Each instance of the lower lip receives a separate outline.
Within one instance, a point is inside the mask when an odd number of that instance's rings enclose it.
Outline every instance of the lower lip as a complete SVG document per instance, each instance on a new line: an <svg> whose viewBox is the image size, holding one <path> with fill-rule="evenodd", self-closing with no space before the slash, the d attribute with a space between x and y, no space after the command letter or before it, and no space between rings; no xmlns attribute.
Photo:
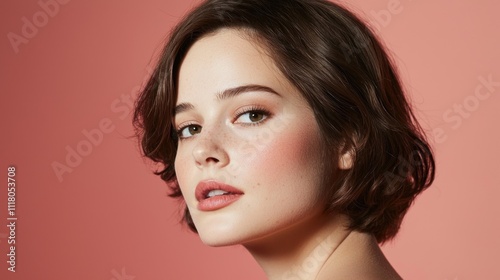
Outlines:
<svg viewBox="0 0 500 280"><path fill-rule="evenodd" d="M220 209L225 207L239 199L242 195L243 194L230 194L226 195L222 195L204 199L198 202L198 209L201 211L212 211Z"/></svg>

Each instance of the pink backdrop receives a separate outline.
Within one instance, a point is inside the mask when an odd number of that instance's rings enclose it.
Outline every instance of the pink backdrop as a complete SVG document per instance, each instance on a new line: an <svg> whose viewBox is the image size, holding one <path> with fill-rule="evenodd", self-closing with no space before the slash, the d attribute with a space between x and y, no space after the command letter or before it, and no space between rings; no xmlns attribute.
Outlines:
<svg viewBox="0 0 500 280"><path fill-rule="evenodd" d="M0 195L0 279L101 279L105 280L206 279L265 279L264 273L242 247L212 248L204 246L195 235L177 224L179 208L175 202L165 196L166 188L139 156L138 149L129 137L132 132L130 118L131 103L168 31L196 1L121 1L42 0L38 1L0 1L0 92L1 96ZM500 191L499 134L500 85L499 18L500 2L495 0L470 1L354 0L347 5L368 19L394 53L405 83L424 126L429 132L436 151L438 171L434 185L420 197L408 214L398 237L383 248L390 261L405 279L500 279L499 203ZM16 273L8 272L9 232L7 218L7 167L16 166Z"/></svg>

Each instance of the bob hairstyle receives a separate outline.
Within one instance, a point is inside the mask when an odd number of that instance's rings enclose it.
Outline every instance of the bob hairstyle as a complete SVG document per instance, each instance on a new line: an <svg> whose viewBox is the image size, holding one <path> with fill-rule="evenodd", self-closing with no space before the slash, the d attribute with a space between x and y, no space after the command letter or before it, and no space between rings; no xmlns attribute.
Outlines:
<svg viewBox="0 0 500 280"><path fill-rule="evenodd" d="M349 218L349 229L373 234L379 243L385 243L397 234L404 216L417 195L427 188L434 179L435 165L432 152L406 98L392 62L373 32L355 15L337 4L323 0L293 0L279 1L257 0L208 0L193 10L174 28L152 75L137 99L133 122L144 156L161 165L161 169L154 172L170 187L172 197L182 197L174 168L178 137L172 121L177 98L179 68L187 52L196 41L223 28L237 29L262 45L283 74L301 93L313 110L327 148L325 159L332 172L324 192L328 199L327 212L346 214ZM349 152L352 158L352 168L342 171L338 165L339 155ZM192 230L197 231L186 206L183 218Z"/></svg>

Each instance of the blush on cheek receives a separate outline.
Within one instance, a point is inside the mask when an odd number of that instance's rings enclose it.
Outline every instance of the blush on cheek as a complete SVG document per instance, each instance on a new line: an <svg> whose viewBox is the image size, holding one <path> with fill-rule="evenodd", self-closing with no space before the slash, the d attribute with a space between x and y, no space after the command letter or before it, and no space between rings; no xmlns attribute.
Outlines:
<svg viewBox="0 0 500 280"><path fill-rule="evenodd" d="M285 129L281 132L275 134L265 142L260 142L254 158L254 166L259 166L259 170L272 175L281 175L290 174L294 172L299 172L298 174L306 172L312 163L319 162L322 154L320 136L318 130L315 126L308 126L301 129L296 128L292 129Z"/></svg>

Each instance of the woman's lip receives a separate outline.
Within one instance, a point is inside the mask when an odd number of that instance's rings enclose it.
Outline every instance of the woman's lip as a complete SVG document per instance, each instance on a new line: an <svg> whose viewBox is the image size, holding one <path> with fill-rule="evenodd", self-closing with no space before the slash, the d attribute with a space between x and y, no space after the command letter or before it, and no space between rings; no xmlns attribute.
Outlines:
<svg viewBox="0 0 500 280"><path fill-rule="evenodd" d="M198 202L199 201L206 199L209 192L213 190L221 190L231 194L242 194L244 193L240 190L232 186L225 184L212 180L203 180L205 181L200 181L196 187L195 192L195 196Z"/></svg>
<svg viewBox="0 0 500 280"><path fill-rule="evenodd" d="M229 204L233 202L237 199L244 194L242 191L232 186L215 181L211 180L205 180L199 182L195 190L195 196L198 202L198 209L205 211L215 210L224 207ZM207 198L208 193L213 190L221 190L227 192L227 194Z"/></svg>
<svg viewBox="0 0 500 280"><path fill-rule="evenodd" d="M226 206L234 202L239 199L242 195L243 194L227 194L225 195L215 196L201 200L198 204L198 210L203 211L212 211L217 210Z"/></svg>

